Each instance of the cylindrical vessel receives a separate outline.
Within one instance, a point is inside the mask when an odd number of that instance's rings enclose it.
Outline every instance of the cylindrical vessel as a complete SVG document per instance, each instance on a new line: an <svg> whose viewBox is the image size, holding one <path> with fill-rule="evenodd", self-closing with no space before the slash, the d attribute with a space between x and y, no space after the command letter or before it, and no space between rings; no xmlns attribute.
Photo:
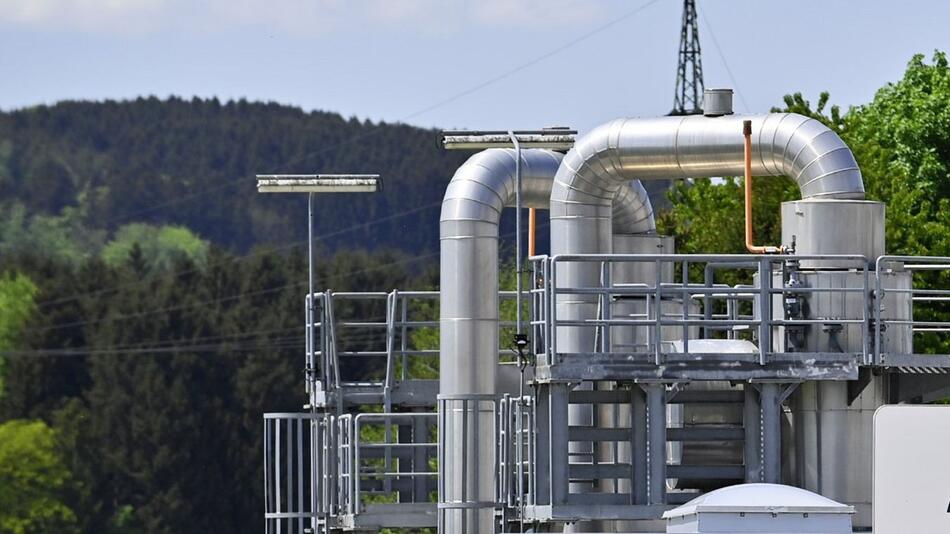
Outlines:
<svg viewBox="0 0 950 534"><path fill-rule="evenodd" d="M882 202L859 200L832 200L810 199L782 203L781 209L782 225L782 244L789 246L794 240L796 256L818 255L863 255L872 265L877 258L885 253L885 206ZM860 263L846 260L801 260L802 269L817 268L839 269L844 268L861 268Z"/></svg>

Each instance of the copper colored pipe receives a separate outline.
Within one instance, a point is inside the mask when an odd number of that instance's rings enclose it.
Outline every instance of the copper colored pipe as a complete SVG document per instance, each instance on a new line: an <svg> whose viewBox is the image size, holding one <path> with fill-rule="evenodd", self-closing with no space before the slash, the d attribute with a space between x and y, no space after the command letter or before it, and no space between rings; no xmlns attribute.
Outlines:
<svg viewBox="0 0 950 534"><path fill-rule="evenodd" d="M752 129L752 122L746 119L743 123L744 149L744 193L745 198L744 202L745 206L745 246L750 253L757 254L775 254L784 252L784 247L779 247L767 245L763 246L754 245L753 232L753 217L752 204L753 200L752 179L752 143L751 139Z"/></svg>
<svg viewBox="0 0 950 534"><path fill-rule="evenodd" d="M528 256L530 257L536 254L536 208L529 208L528 217Z"/></svg>

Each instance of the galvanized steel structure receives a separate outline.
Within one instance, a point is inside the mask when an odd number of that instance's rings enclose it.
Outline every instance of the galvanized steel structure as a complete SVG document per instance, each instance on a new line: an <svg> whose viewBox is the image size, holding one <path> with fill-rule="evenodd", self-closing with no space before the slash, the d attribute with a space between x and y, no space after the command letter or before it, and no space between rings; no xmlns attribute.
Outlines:
<svg viewBox="0 0 950 534"><path fill-rule="evenodd" d="M836 134L815 120L790 113L741 117L722 115L613 120L580 138L565 156L545 149L519 148L492 148L470 157L448 184L441 216L441 292L312 293L306 297L309 413L265 415L265 487L267 532L317 532L436 527L443 533L574 531L623 532L654 531L663 512L707 491L739 482L781 482L805 488L856 507L855 526L870 527L870 413L884 403L929 400L950 390L950 355L915 354L915 339L944 335L950 327L933 308L950 296L950 290L934 287L928 273L950 269L950 258L885 256L882 204L865 200L860 171L849 149ZM782 255L673 255L671 239L656 235L652 211L639 180L735 175L743 171L742 120L752 120L755 175L791 177L800 187L803 199L783 204L783 242L796 252ZM504 208L517 204L551 209L551 254L533 258L526 292L498 292L498 226ZM517 300L526 310L527 347L507 343L520 321L500 319L504 301ZM378 358L379 380L347 376L346 362L352 358ZM420 363L440 361L439 381L413 375ZM503 146L506 136L478 140L454 131L459 140ZM439 349L424 345L422 334L439 329Z"/></svg>

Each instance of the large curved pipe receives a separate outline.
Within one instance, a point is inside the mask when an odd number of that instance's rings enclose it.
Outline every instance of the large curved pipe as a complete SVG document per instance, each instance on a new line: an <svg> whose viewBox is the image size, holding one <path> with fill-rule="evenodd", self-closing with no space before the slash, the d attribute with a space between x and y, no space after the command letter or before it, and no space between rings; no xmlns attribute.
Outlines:
<svg viewBox="0 0 950 534"><path fill-rule="evenodd" d="M616 231L609 211L621 185L631 180L668 179L739 175L744 171L743 120L752 120L753 137L752 172L757 175L787 175L798 183L803 198L864 199L863 179L850 149L834 132L816 120L794 114L769 114L750 117L725 116L717 117L693 116L644 119L619 119L598 127L580 139L564 158L556 176L550 202L551 234L551 255L613 253L611 236ZM596 318L598 309L597 295L563 294L557 297L557 318L575 321ZM592 263L568 262L558 264L557 278L564 287L594 287L599 284L600 268ZM581 353L594 351L596 329L592 327L558 327L556 334L559 351ZM589 417L586 411L575 409L570 412L570 425L585 424Z"/></svg>
<svg viewBox="0 0 950 534"><path fill-rule="evenodd" d="M440 223L440 474L440 532L492 532L495 495L495 470L494 399L497 393L498 319L498 243L499 225L503 209L515 205L515 151L510 149L492 149L475 154L458 169L448 186L443 202ZM521 150L522 200L524 207L548 207L553 182L563 156L547 150ZM649 198L640 183L618 185L616 199L611 201L617 228L630 233L652 232L655 228Z"/></svg>
<svg viewBox="0 0 950 534"><path fill-rule="evenodd" d="M732 116L712 117L694 116L641 119L620 119L601 125L580 139L564 158L556 176L550 202L552 255L610 253L612 228L610 209L621 185L631 180L668 179L739 175L743 173L744 157L743 120L752 120L753 142L752 172L756 175L787 175L798 183L803 198L864 199L863 180L851 151L838 135L818 121L797 114L775 113L750 117ZM558 305L558 317L571 320L590 318L596 315L596 295L560 295ZM568 287L579 287L597 285L597 266L576 263L561 264L557 277ZM588 352L593 345L593 329L563 327L558 330L558 347L566 352Z"/></svg>

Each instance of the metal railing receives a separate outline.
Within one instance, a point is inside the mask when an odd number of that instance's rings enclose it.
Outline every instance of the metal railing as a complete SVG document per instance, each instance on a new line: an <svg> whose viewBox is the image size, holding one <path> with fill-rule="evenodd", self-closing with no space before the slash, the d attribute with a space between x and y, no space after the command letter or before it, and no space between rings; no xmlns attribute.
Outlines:
<svg viewBox="0 0 950 534"><path fill-rule="evenodd" d="M523 517L523 508L534 504L535 469L537 452L535 437L535 419L534 400L532 396L514 397L506 394L499 402L498 414L499 442L497 455L499 467L498 501L506 515L503 519L503 523ZM518 511L517 515L512 518L510 511Z"/></svg>
<svg viewBox="0 0 950 534"><path fill-rule="evenodd" d="M434 490L437 471L430 463L436 456L438 443L432 440L431 430L435 428L437 413L424 412L409 413L361 413L355 416L345 415L339 418L341 440L339 445L341 453L341 509L352 515L360 513L366 504L365 499L372 494L380 502L432 502L428 495ZM412 438L401 441L399 427L410 430L401 434Z"/></svg>
<svg viewBox="0 0 950 534"><path fill-rule="evenodd" d="M950 257L892 256L881 256L876 260L875 267L876 272L874 318L874 363L880 365L917 355L936 356L949 356L950 334ZM911 338L914 349L912 355L885 351L884 336L903 329ZM906 286L889 287L885 277L894 272L910 272L911 276Z"/></svg>
<svg viewBox="0 0 950 534"><path fill-rule="evenodd" d="M660 364L671 348L664 341L664 330L677 329L681 331L682 352L689 353L689 328L698 327L710 332L743 329L753 332L759 347L759 364L765 364L775 350L772 337L774 328L825 324L825 319L773 317L773 299L791 294L838 294L859 293L869 298L870 272L867 260L861 256L683 255L567 255L533 257L534 274L539 286L532 290L534 315L531 322L535 340L543 340L537 353L550 365L556 364L563 355L557 348L557 330L563 328L592 329L601 343L590 354L610 354L611 329L618 327L636 327L646 337L643 353L652 354L656 365ZM853 268L862 274L862 287L785 287L783 283L773 288L773 273L785 272L789 261L800 261L831 260L853 264ZM690 273L693 267L707 269L721 267L753 275L758 282L754 285L743 284L731 287L713 284L708 279L701 283L690 283ZM566 287L556 279L560 268L569 263L594 263L601 273L599 283L586 287ZM599 310L598 317L579 320L564 319L558 316L558 300L565 298L596 297ZM655 278L646 284L616 284L611 281L612 266L623 263L652 264ZM611 303L620 298L641 298L646 310L640 317L613 317ZM870 305L863 308L861 317L835 320L840 324L852 324L861 326L866 341ZM752 315L738 313L738 303L742 301L752 301L755 311ZM679 281L663 281L664 268L672 265L679 276ZM718 302L725 302L726 314L715 312L713 306ZM705 310L697 314L690 310L691 303L701 303ZM869 361L869 343L859 355ZM664 302L679 308L674 311L664 310Z"/></svg>
<svg viewBox="0 0 950 534"><path fill-rule="evenodd" d="M265 532L269 534L286 534L310 532L321 532L331 503L326 497L324 489L333 485L332 473L328 468L328 460L318 452L332 440L327 431L327 415L303 413L270 413L264 415L264 476Z"/></svg>
<svg viewBox="0 0 950 534"><path fill-rule="evenodd" d="M312 404L319 405L315 395L351 386L378 387L386 400L397 381L415 378L411 373L410 357L438 359L439 349L417 346L412 334L423 329L438 330L438 291L335 292L329 290L312 295L313 307L309 296L305 300L307 393L311 395ZM345 361L358 358L377 359L381 377L375 380L348 380L344 368ZM498 354L504 360L513 360L518 353L504 343L507 336L502 335ZM515 291L503 291L499 293L501 303L517 299ZM499 329L504 333L517 325L514 320L499 321ZM388 401L383 404L386 412L390 405Z"/></svg>
<svg viewBox="0 0 950 534"><path fill-rule="evenodd" d="M833 326L848 329L862 341L834 355L864 365L950 367L950 257L881 256L872 263L858 256L649 255L564 255L531 257L533 277L528 296L530 339L538 365L554 365L571 356L612 358L620 354L659 364L686 353L701 359L697 338L754 341L759 352L734 354L750 365L766 364L795 350L804 362L812 354L786 346L789 330ZM355 386L377 388L381 394L380 413L345 413L366 407L325 406L326 413L264 415L265 515L267 533L322 532L339 527L339 517L364 514L372 503L430 503L436 483L437 444L434 438L443 417L430 412L392 413L390 392L403 381L413 379L409 358L438 358L438 348L416 345L413 332L438 328L438 291L395 291L361 293L324 291L306 299L307 339L307 388L312 394ZM497 506L504 524L523 518L525 507L534 507L540 477L534 397L506 395L493 400L497 438ZM796 296L807 299L848 299L859 303L840 316L808 314L789 316L785 299ZM790 271L812 272L804 262L832 260L849 264L833 272L847 272L850 286L811 278L808 284L790 285ZM568 263L592 263L601 276L587 287L567 287L557 276ZM563 328L587 329L594 341L589 351L575 355L559 350L556 333ZM612 281L614 265L631 263L651 266L655 278L637 284ZM596 305L596 316L580 319L559 316L558 300L580 297ZM347 360L378 357L378 378L347 382ZM626 346L612 343L620 329L635 331L635 339ZM498 359L514 361L516 352L502 345ZM515 321L500 321L499 329L512 331ZM500 292L501 300L515 299L515 292ZM908 335L913 344L893 342ZM734 355L716 354L726 360Z"/></svg>

